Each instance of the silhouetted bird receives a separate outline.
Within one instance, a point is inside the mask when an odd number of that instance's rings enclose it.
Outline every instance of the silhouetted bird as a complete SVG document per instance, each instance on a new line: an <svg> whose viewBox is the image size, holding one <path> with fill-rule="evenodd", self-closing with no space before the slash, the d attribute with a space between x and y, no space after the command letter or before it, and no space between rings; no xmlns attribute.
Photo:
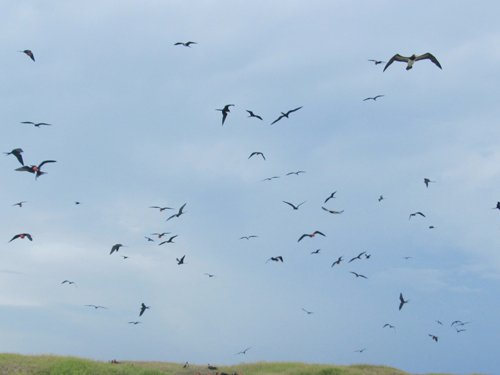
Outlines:
<svg viewBox="0 0 500 375"><path fill-rule="evenodd" d="M266 262L266 263L270 261L279 262L283 262L283 257L281 256L277 256L275 257L270 257Z"/></svg>
<svg viewBox="0 0 500 375"><path fill-rule="evenodd" d="M409 300L404 300L402 293L400 293L399 299L400 303L399 306L399 310L401 310L404 305L405 304L409 302Z"/></svg>
<svg viewBox="0 0 500 375"><path fill-rule="evenodd" d="M151 206L150 207L150 208L159 209L160 212L168 209L174 209L170 207Z"/></svg>
<svg viewBox="0 0 500 375"><path fill-rule="evenodd" d="M330 194L330 196L325 199L324 203L326 204L328 201L329 200L336 197L333 195L335 195L337 191L334 191L334 192Z"/></svg>
<svg viewBox="0 0 500 375"><path fill-rule="evenodd" d="M271 176L273 177L269 177L262 180L263 181L270 181L274 179L278 179L280 177L278 176Z"/></svg>
<svg viewBox="0 0 500 375"><path fill-rule="evenodd" d="M374 63L374 65L378 65L384 63L385 61L378 60L372 59L367 60L370 61Z"/></svg>
<svg viewBox="0 0 500 375"><path fill-rule="evenodd" d="M19 206L21 208L25 202L26 203L28 202L26 201L22 201L18 202L12 205L15 206Z"/></svg>
<svg viewBox="0 0 500 375"><path fill-rule="evenodd" d="M142 316L147 309L150 309L150 306L147 306L143 303L141 303L140 311L139 316Z"/></svg>
<svg viewBox="0 0 500 375"><path fill-rule="evenodd" d="M148 242L154 242L154 239L151 238L147 236L143 236L145 237L145 240L146 238Z"/></svg>
<svg viewBox="0 0 500 375"><path fill-rule="evenodd" d="M432 340L435 340L433 341L438 342L438 337L432 334L428 334L428 336L432 338Z"/></svg>
<svg viewBox="0 0 500 375"><path fill-rule="evenodd" d="M210 278L216 277L214 276L216 275L208 273L204 273L204 275L206 275Z"/></svg>
<svg viewBox="0 0 500 375"><path fill-rule="evenodd" d="M68 280L65 280L61 282L61 284L76 285L76 283L72 281Z"/></svg>
<svg viewBox="0 0 500 375"><path fill-rule="evenodd" d="M35 61L34 55L32 51L28 49L25 50L21 51L18 51L25 54L33 61Z"/></svg>
<svg viewBox="0 0 500 375"><path fill-rule="evenodd" d="M33 241L31 234L27 233L19 233L21 234L17 234L11 238L9 242L11 242L16 239L20 238L21 239L27 238L29 241Z"/></svg>
<svg viewBox="0 0 500 375"><path fill-rule="evenodd" d="M160 233L153 233L150 235L154 235L158 236L158 240L159 239L168 234L170 234L170 232L164 232Z"/></svg>
<svg viewBox="0 0 500 375"><path fill-rule="evenodd" d="M282 112L281 111L281 115L275 120L270 124L272 125L279 121L283 118L289 118L289 115L294 112L297 111L302 108L302 106L294 109L290 110L287 112L286 113Z"/></svg>
<svg viewBox="0 0 500 375"><path fill-rule="evenodd" d="M118 252L120 248L121 247L125 246L121 244L116 244L112 246L110 253L110 255L114 253L114 252Z"/></svg>
<svg viewBox="0 0 500 375"><path fill-rule="evenodd" d="M174 239L179 235L173 235L175 236L171 236L168 240L160 242L158 245L159 246L160 246L166 243L174 243L173 240Z"/></svg>
<svg viewBox="0 0 500 375"><path fill-rule="evenodd" d="M228 104L222 109L216 109L217 111L221 111L222 113L222 125L224 125L224 123L227 117L228 113L230 113L230 107L235 105L233 104Z"/></svg>
<svg viewBox="0 0 500 375"><path fill-rule="evenodd" d="M185 256L184 254L181 258L176 258L177 264L178 265L186 264L184 262Z"/></svg>
<svg viewBox="0 0 500 375"><path fill-rule="evenodd" d="M387 328L395 329L395 326L388 323L387 323L383 325L383 328L389 327Z"/></svg>
<svg viewBox="0 0 500 375"><path fill-rule="evenodd" d="M435 183L435 181L431 181L430 179L426 178L424 178L424 182L427 188L428 188L430 182L431 183Z"/></svg>
<svg viewBox="0 0 500 375"><path fill-rule="evenodd" d="M362 353L367 350L365 349L367 348L363 348L361 349L355 350L355 352Z"/></svg>
<svg viewBox="0 0 500 375"><path fill-rule="evenodd" d="M250 110L246 110L249 114L248 118L249 117L253 117L257 118L261 120L263 120L261 116L255 114L251 111Z"/></svg>
<svg viewBox="0 0 500 375"><path fill-rule="evenodd" d="M351 271L349 272L357 277L355 278L359 278L359 277L361 278L368 279L367 277L361 274L356 273L356 272Z"/></svg>
<svg viewBox="0 0 500 375"><path fill-rule="evenodd" d="M192 44L198 44L198 43L191 41L187 41L189 42L178 42L174 43L175 46L180 45L187 47L191 47Z"/></svg>
<svg viewBox="0 0 500 375"><path fill-rule="evenodd" d="M261 152L252 152L248 158L249 159L254 156L259 155L265 160L266 160L266 159L263 153Z"/></svg>
<svg viewBox="0 0 500 375"><path fill-rule="evenodd" d="M9 155L14 155L19 162L24 166L24 163L22 155L23 151L21 148L16 148L9 152L4 152L4 154Z"/></svg>
<svg viewBox="0 0 500 375"><path fill-rule="evenodd" d="M167 221L175 217L180 217L183 213L184 215L184 211L183 211L187 203L184 203L179 209L177 213L169 217L166 221Z"/></svg>
<svg viewBox="0 0 500 375"><path fill-rule="evenodd" d="M107 309L107 307L99 305L88 304L84 306L91 307L97 310L98 309Z"/></svg>
<svg viewBox="0 0 500 375"><path fill-rule="evenodd" d="M326 238L326 235L321 232L317 230L312 233L310 234L304 234L301 236L299 238L297 242L300 242L304 237L308 237L312 238L313 237L317 234L322 235L320 236L325 236Z"/></svg>
<svg viewBox="0 0 500 375"><path fill-rule="evenodd" d="M378 199L379 203L380 202L384 199L383 195L380 195Z"/></svg>
<svg viewBox="0 0 500 375"><path fill-rule="evenodd" d="M338 211L334 210L330 210L323 206L321 208L325 211L330 213L331 214L341 214L345 211L343 210Z"/></svg>
<svg viewBox="0 0 500 375"><path fill-rule="evenodd" d="M298 175L302 173L306 173L306 172L302 170L297 170L299 171L290 172L286 174L287 176L290 175L295 174L293 175Z"/></svg>
<svg viewBox="0 0 500 375"><path fill-rule="evenodd" d="M41 126L49 126L53 125L48 123L42 122L37 123L30 121L24 121L20 123L25 124L29 124L39 128Z"/></svg>
<svg viewBox="0 0 500 375"><path fill-rule="evenodd" d="M365 101L371 100L375 101L379 98L384 96L386 95L379 95L381 94L377 95L373 97L368 97L362 100Z"/></svg>
<svg viewBox="0 0 500 375"><path fill-rule="evenodd" d="M240 241L242 239L244 239L248 240L252 238L256 238L259 236L255 235L250 235L248 236L244 236L240 237Z"/></svg>
<svg viewBox="0 0 500 375"><path fill-rule="evenodd" d="M409 216L409 221L412 217L416 217L414 216L419 215L425 218L426 216L421 212L413 212L415 213L411 213Z"/></svg>
<svg viewBox="0 0 500 375"><path fill-rule="evenodd" d="M36 165L26 166L25 166L15 169L17 171L24 171L35 174L35 179L36 179L40 176L47 173L42 171L41 172L41 168L44 164L49 163L54 163L57 161L53 160L46 160L42 162L37 166Z"/></svg>
<svg viewBox="0 0 500 375"><path fill-rule="evenodd" d="M246 349L239 351L241 352L236 353L237 355L242 354L246 354L247 351L251 349L251 347L249 347L245 348Z"/></svg>
<svg viewBox="0 0 500 375"><path fill-rule="evenodd" d="M339 265L343 259L343 256L340 256L337 260L332 263L331 267L332 269L335 265Z"/></svg>
<svg viewBox="0 0 500 375"><path fill-rule="evenodd" d="M350 263L354 261L355 260L361 260L361 257L366 254L366 251L364 251L360 253L355 257L354 257L347 262Z"/></svg>
<svg viewBox="0 0 500 375"><path fill-rule="evenodd" d="M282 202L288 205L294 209L292 210L298 210L300 206L306 202L306 201L303 202L297 205L295 205L292 203L285 201Z"/></svg>
<svg viewBox="0 0 500 375"><path fill-rule="evenodd" d="M435 65L441 69L443 69L442 68L439 62L432 54L428 53L423 53L425 54L419 55L414 54L408 57L403 56L399 54L395 54L388 62L385 66L383 71L385 71L394 61L405 62L407 63L406 71L412 69L414 63L421 60L428 59L432 61Z"/></svg>
<svg viewBox="0 0 500 375"><path fill-rule="evenodd" d="M129 321L128 324L131 324L136 325L142 323L139 321Z"/></svg>
<svg viewBox="0 0 500 375"><path fill-rule="evenodd" d="M318 250L313 251L310 253L311 255L314 254L319 254L319 253L321 249L316 249Z"/></svg>
<svg viewBox="0 0 500 375"><path fill-rule="evenodd" d="M500 211L500 202L497 202L496 207L492 208L495 209L499 209Z"/></svg>
<svg viewBox="0 0 500 375"><path fill-rule="evenodd" d="M308 315L310 315L314 313L311 311L309 311L304 308L302 308L302 312L303 311Z"/></svg>

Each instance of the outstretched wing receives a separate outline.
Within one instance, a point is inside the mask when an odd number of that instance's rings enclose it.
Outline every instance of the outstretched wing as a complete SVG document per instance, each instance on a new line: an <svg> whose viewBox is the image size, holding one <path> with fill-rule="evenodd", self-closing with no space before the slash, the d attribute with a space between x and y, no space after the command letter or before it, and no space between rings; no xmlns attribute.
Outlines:
<svg viewBox="0 0 500 375"><path fill-rule="evenodd" d="M427 59L431 60L436 66L438 66L441 70L442 68L439 62L436 58L435 56L434 56L430 53L425 53L421 55L416 57L415 61L424 60L422 59Z"/></svg>
<svg viewBox="0 0 500 375"><path fill-rule="evenodd" d="M49 163L54 163L57 161L53 160L44 160L46 161L42 161L38 166L39 170L44 164Z"/></svg>
<svg viewBox="0 0 500 375"><path fill-rule="evenodd" d="M396 54L388 61L383 70L384 71L395 61L408 62L409 58L398 54Z"/></svg>
<svg viewBox="0 0 500 375"><path fill-rule="evenodd" d="M280 120L284 117L286 116L280 115L277 119L272 122L271 125L273 125L274 124Z"/></svg>

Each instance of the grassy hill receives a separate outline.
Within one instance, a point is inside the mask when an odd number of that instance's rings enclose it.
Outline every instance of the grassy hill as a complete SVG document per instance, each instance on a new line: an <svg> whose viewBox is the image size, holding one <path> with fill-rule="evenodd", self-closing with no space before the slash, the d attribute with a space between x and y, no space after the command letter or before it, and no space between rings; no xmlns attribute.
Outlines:
<svg viewBox="0 0 500 375"><path fill-rule="evenodd" d="M0 354L0 375L32 374L51 375L134 375L153 375L166 374L177 375L214 374L224 372L230 374L235 372L241 375L352 375L409 375L409 373L388 367L364 365L338 366L297 363L277 363L265 362L227 366L220 366L217 371L211 371L205 366L191 365L184 369L182 364L165 362L130 362L126 361L115 364L95 361L73 357L67 357L43 355L39 356L29 356L13 354Z"/></svg>

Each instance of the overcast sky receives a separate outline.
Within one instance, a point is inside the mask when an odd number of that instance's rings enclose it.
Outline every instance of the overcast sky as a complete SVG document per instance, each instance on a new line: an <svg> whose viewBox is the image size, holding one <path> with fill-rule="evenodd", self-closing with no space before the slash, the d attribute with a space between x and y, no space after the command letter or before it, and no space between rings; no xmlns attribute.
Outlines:
<svg viewBox="0 0 500 375"><path fill-rule="evenodd" d="M1 125L0 152L22 147L25 165L37 165L44 160L57 160L41 169L48 173L37 179L24 170L13 155L2 155L0 254L0 351L33 354L51 353L100 359L143 360L228 364L261 361L298 361L339 364L367 363L394 366L410 372L498 373L499 365L500 212L493 209L500 198L499 100L500 32L497 2L418 1L76 1L54 2L20 0L4 4L0 16L0 64ZM383 73L384 64L396 53L406 56L430 52L440 61L442 71L429 60L419 61L407 72L405 63L395 62ZM235 104L222 127L220 110L227 104ZM296 241L303 234L317 230L326 235ZM281 112L303 107L271 126ZM7 242L18 233L31 233L33 242L25 238ZM127 246L110 256L111 247L118 242ZM185 203L184 215L166 221ZM53 125L36 127L21 121L45 122ZM140 303L152 306L139 319ZM398 311L400 292L409 302ZM32 49L36 61L17 51ZM363 251L371 258L348 261ZM304 204L296 211L282 201ZM160 240L152 232L172 232ZM197 41L188 48L174 42ZM157 244L175 234L174 243ZM264 119L248 118L248 109ZM283 263L266 260L282 255ZM162 212L149 206L173 207ZM323 207L344 213L330 215ZM450 326L456 319L468 324ZM408 219L416 211L426 214ZM302 169L305 174L285 175ZM378 66L368 59L384 60ZM185 265L176 263L185 254ZM363 98L385 95L373 101ZM342 263L330 267L342 255ZM21 208L12 204L27 201ZM77 284L60 284L67 279Z"/></svg>

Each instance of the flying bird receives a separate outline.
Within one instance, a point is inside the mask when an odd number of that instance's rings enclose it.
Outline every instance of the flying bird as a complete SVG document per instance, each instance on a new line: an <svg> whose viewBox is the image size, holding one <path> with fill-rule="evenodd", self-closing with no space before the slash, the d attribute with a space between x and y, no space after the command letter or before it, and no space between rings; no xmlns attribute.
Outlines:
<svg viewBox="0 0 500 375"><path fill-rule="evenodd" d="M9 242L11 242L16 239L20 238L21 239L27 238L29 241L33 241L31 234L27 233L19 233L21 234L17 234L10 239Z"/></svg>
<svg viewBox="0 0 500 375"><path fill-rule="evenodd" d="M409 300L405 300L403 297L402 293L400 293L399 299L400 303L399 306L399 310L401 310L404 305L405 304L409 302Z"/></svg>
<svg viewBox="0 0 500 375"><path fill-rule="evenodd" d="M252 238L256 238L259 236L255 235L250 235L248 236L244 236L240 237L240 241L242 239L244 239L248 240Z"/></svg>
<svg viewBox="0 0 500 375"><path fill-rule="evenodd" d="M302 312L303 311L308 315L310 315L314 313L313 311L309 311L304 308L302 308Z"/></svg>
<svg viewBox="0 0 500 375"><path fill-rule="evenodd" d="M308 237L312 238L313 237L317 234L321 235L322 236L326 237L326 235L321 232L317 230L312 233L310 234L304 234L301 236L299 238L297 242L300 242L304 237Z"/></svg>
<svg viewBox="0 0 500 375"><path fill-rule="evenodd" d="M409 216L409 221L412 217L416 217L414 216L419 215L425 218L426 216L421 212L413 212L415 213L411 213Z"/></svg>
<svg viewBox="0 0 500 375"><path fill-rule="evenodd" d="M171 216L165 221L168 221L173 218L176 217L180 217L183 213L184 215L184 211L183 211L187 203L184 203L179 209L177 213L172 215L173 216Z"/></svg>
<svg viewBox="0 0 500 375"><path fill-rule="evenodd" d="M209 276L207 277L212 278L216 276L213 274L208 273L204 273L204 275Z"/></svg>
<svg viewBox="0 0 500 375"><path fill-rule="evenodd" d="M311 255L315 254L319 254L321 249L315 249L317 250L313 251L310 253Z"/></svg>
<svg viewBox="0 0 500 375"><path fill-rule="evenodd" d="M165 235L170 234L170 232L164 232L160 233L153 233L150 235L154 235L158 236L159 239L163 237Z"/></svg>
<svg viewBox="0 0 500 375"><path fill-rule="evenodd" d="M247 351L251 349L251 347L249 347L245 348L246 349L239 351L241 352L236 353L237 355L242 354L246 354Z"/></svg>
<svg viewBox="0 0 500 375"><path fill-rule="evenodd" d="M286 176L294 174L294 175L298 175L302 173L306 173L306 172L302 170L297 170L299 171L293 171L286 174Z"/></svg>
<svg viewBox="0 0 500 375"><path fill-rule="evenodd" d="M333 198L335 198L335 196L333 195L335 195L337 191L334 191L334 192L330 194L330 196L325 199L324 203L325 205L328 201L329 200Z"/></svg>
<svg viewBox="0 0 500 375"><path fill-rule="evenodd" d="M107 307L99 305L88 304L84 306L91 307L92 307L97 310L98 309L107 309Z"/></svg>
<svg viewBox="0 0 500 375"><path fill-rule="evenodd" d="M142 316L147 309L150 309L150 306L147 306L143 303L141 303L141 304L140 310L139 317Z"/></svg>
<svg viewBox="0 0 500 375"><path fill-rule="evenodd" d="M185 42L177 42L173 44L176 46L181 45L187 47L189 47L190 48L192 44L198 44L197 42L189 41Z"/></svg>
<svg viewBox="0 0 500 375"><path fill-rule="evenodd" d="M25 124L29 124L39 128L41 126L49 126L53 125L48 123L42 122L37 123L30 121L24 121L20 123Z"/></svg>
<svg viewBox="0 0 500 375"><path fill-rule="evenodd" d="M129 321L128 324L131 324L136 325L142 323L139 321Z"/></svg>
<svg viewBox="0 0 500 375"><path fill-rule="evenodd" d="M110 255L114 253L114 252L118 252L120 248L120 247L124 247L124 245L120 244L116 244L112 246L110 253Z"/></svg>
<svg viewBox="0 0 500 375"><path fill-rule="evenodd" d="M374 59L370 59L367 61L370 61L374 63L374 65L378 65L384 63L385 61L378 60Z"/></svg>
<svg viewBox="0 0 500 375"><path fill-rule="evenodd" d="M343 259L343 256L340 256L337 260L332 263L331 267L332 269L335 265L339 265Z"/></svg>
<svg viewBox="0 0 500 375"><path fill-rule="evenodd" d="M292 207L293 209L294 210L298 210L300 206L306 202L307 201L301 202L300 204L296 205L293 205L295 204L285 201L281 201L284 203Z"/></svg>
<svg viewBox="0 0 500 375"><path fill-rule="evenodd" d="M25 49L27 50L17 51L25 54L33 61L35 61L34 55L32 51L28 49Z"/></svg>
<svg viewBox="0 0 500 375"><path fill-rule="evenodd" d="M20 163L20 164L24 166L24 163L22 155L23 151L21 148L16 148L9 152L4 152L5 155L14 155L16 158Z"/></svg>
<svg viewBox="0 0 500 375"><path fill-rule="evenodd" d="M428 336L432 338L432 340L435 340L433 341L438 342L438 337L432 334L428 334Z"/></svg>
<svg viewBox="0 0 500 375"><path fill-rule="evenodd" d="M154 239L151 238L147 236L143 236L145 237L145 240L146 238L148 242L154 242Z"/></svg>
<svg viewBox="0 0 500 375"><path fill-rule="evenodd" d="M261 152L252 152L248 158L249 159L254 156L259 155L265 160L266 160L266 159L263 153Z"/></svg>
<svg viewBox="0 0 500 375"><path fill-rule="evenodd" d="M350 273L356 276L356 278L362 277L360 278L368 279L367 277L361 274L355 273L357 272L350 271Z"/></svg>
<svg viewBox="0 0 500 375"><path fill-rule="evenodd" d="M366 348L362 348L362 349L355 350L355 352L362 353L366 350Z"/></svg>
<svg viewBox="0 0 500 375"><path fill-rule="evenodd" d="M281 115L275 120L270 124L272 125L279 121L283 118L289 118L289 115L294 112L297 111L303 107L301 106L284 113L285 112L281 112Z"/></svg>
<svg viewBox="0 0 500 375"><path fill-rule="evenodd" d="M368 97L362 100L365 101L371 100L375 101L379 98L384 96L386 95L379 95L381 94L377 95L373 97Z"/></svg>
<svg viewBox="0 0 500 375"><path fill-rule="evenodd" d="M435 181L432 181L428 178L424 178L424 182L427 188L429 187L429 183L435 183Z"/></svg>
<svg viewBox="0 0 500 375"><path fill-rule="evenodd" d="M179 259L180 258L176 258L177 264L178 265L186 264L184 263L185 255L184 255Z"/></svg>
<svg viewBox="0 0 500 375"><path fill-rule="evenodd" d="M12 205L13 206L19 206L21 208L25 202L26 203L28 202L26 201L22 201L18 202Z"/></svg>
<svg viewBox="0 0 500 375"><path fill-rule="evenodd" d="M492 208L495 209L499 209L500 211L500 202L497 202L496 207Z"/></svg>
<svg viewBox="0 0 500 375"><path fill-rule="evenodd" d="M60 283L62 284L75 285L77 284L73 281L67 280L65 280Z"/></svg>
<svg viewBox="0 0 500 375"><path fill-rule="evenodd" d="M430 53L425 53L421 55L418 55L414 54L409 57L406 57L399 54L396 54L388 61L383 70L384 72L394 61L405 62L407 63L406 71L412 69L414 63L421 60L428 59L441 69L443 69L442 68L438 60Z"/></svg>
<svg viewBox="0 0 500 375"><path fill-rule="evenodd" d="M253 117L257 118L261 120L263 120L261 116L255 114L251 111L250 110L246 110L249 114L248 118L249 117Z"/></svg>
<svg viewBox="0 0 500 375"><path fill-rule="evenodd" d="M361 257L364 255L366 255L366 251L364 251L360 253L355 257L354 257L347 262L350 263L356 260L361 260Z"/></svg>
<svg viewBox="0 0 500 375"><path fill-rule="evenodd" d="M281 256L277 256L275 257L271 257L265 262L268 263L270 261L278 262L282 262L283 264L283 257Z"/></svg>
<svg viewBox="0 0 500 375"><path fill-rule="evenodd" d="M388 323L387 323L383 325L383 328L386 328L387 327L391 329L395 329L395 326Z"/></svg>
<svg viewBox="0 0 500 375"><path fill-rule="evenodd" d="M223 109L216 109L217 111L221 111L222 113L222 124L223 126L225 121L227 117L227 116L230 111L230 107L235 105L233 104L226 104Z"/></svg>
<svg viewBox="0 0 500 375"><path fill-rule="evenodd" d="M40 176L47 173L48 172L45 172L41 171L42 166L47 163L54 163L57 161L53 160L46 160L41 162L38 166L34 165L29 166L25 166L18 168L14 169L17 171L24 171L35 174L35 179L36 179Z"/></svg>
<svg viewBox="0 0 500 375"><path fill-rule="evenodd" d="M170 207L151 206L149 208L159 209L160 213L161 212L168 209L174 209Z"/></svg>
<svg viewBox="0 0 500 375"><path fill-rule="evenodd" d="M384 195L380 195L378 199L379 203L380 202L384 199L386 199L382 196Z"/></svg>
<svg viewBox="0 0 500 375"><path fill-rule="evenodd" d="M160 246L166 243L174 243L173 240L174 239L179 235L173 235L175 236L171 236L168 240L160 242L158 245L159 246Z"/></svg>
<svg viewBox="0 0 500 375"><path fill-rule="evenodd" d="M343 210L339 211L331 210L327 209L326 207L322 206L321 208L325 211L330 213L333 214L341 214L345 211Z"/></svg>
<svg viewBox="0 0 500 375"><path fill-rule="evenodd" d="M279 178L279 176L271 176L273 177L269 177L262 180L263 181L271 181L271 180Z"/></svg>

